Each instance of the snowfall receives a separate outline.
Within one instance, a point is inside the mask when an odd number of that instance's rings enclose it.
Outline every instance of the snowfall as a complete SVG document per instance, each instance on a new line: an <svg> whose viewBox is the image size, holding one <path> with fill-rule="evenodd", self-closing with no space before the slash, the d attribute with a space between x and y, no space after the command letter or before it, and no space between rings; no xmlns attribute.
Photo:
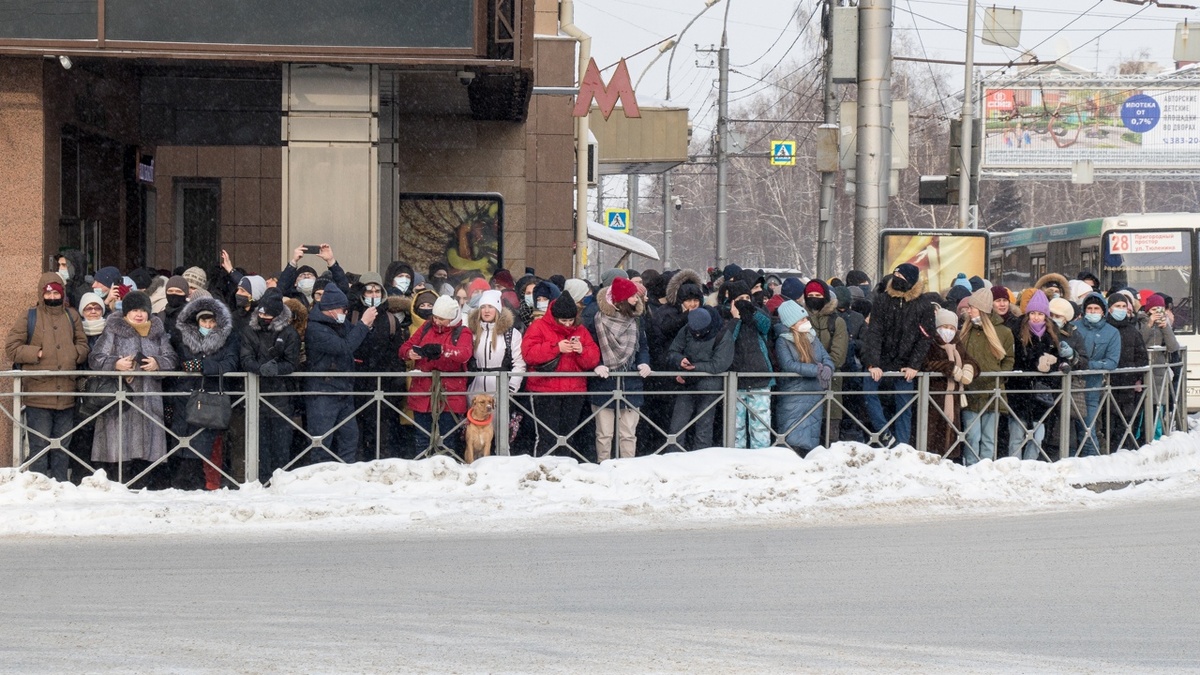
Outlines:
<svg viewBox="0 0 1200 675"><path fill-rule="evenodd" d="M275 474L267 488L255 482L240 489L200 492L130 490L98 473L78 486L56 482L38 474L0 468L0 537L23 537L310 531L408 531L419 533L604 530L764 523L824 525L1103 508L1126 504L1200 496L1200 428L1194 420L1191 432L1178 432L1135 451L1046 463L1007 458L964 467L908 447L880 449L845 442L812 451L804 460L788 449L715 449L587 464L563 457L486 457L467 467L445 456L416 461L386 460L349 465L326 463Z"/></svg>

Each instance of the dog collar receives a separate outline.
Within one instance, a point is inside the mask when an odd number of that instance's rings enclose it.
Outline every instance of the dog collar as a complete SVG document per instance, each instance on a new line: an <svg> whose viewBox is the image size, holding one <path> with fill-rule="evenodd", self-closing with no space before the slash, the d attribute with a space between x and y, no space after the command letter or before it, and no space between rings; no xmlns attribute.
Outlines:
<svg viewBox="0 0 1200 675"><path fill-rule="evenodd" d="M486 419L482 420L477 420L472 417L468 410L466 417L469 422L475 425L480 426L486 426L492 424L493 415L489 415Z"/></svg>

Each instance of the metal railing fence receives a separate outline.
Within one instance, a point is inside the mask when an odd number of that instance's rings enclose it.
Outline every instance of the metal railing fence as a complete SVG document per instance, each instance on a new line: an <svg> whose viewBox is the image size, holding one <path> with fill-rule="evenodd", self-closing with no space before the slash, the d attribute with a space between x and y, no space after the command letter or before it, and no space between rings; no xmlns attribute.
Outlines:
<svg viewBox="0 0 1200 675"><path fill-rule="evenodd" d="M473 396L448 390L455 379L460 390L478 376L495 378L495 396L493 453L559 454L595 462L595 422L602 409L637 413L638 455L690 450L711 445L737 447L741 428L745 446L785 446L799 435L816 441L802 451L840 438L881 445L906 424L912 435L894 441L948 457L979 451L971 443L985 424L1009 425L1009 441L995 444L995 458L1008 456L1010 447L1047 460L1134 448L1187 426L1186 379L1175 363L1131 369L1044 374L1032 372L983 373L982 377L1019 378L1030 385L949 394L995 417L945 412L945 377L923 372L898 389L902 375L886 372L879 391L863 391L866 373L836 373L831 387L814 391L781 391L783 381L800 377L789 373L737 373L655 372L645 379L634 373L610 373L611 391L508 393L511 378L585 378L598 383L595 373L485 372L453 373L301 373L268 379L245 373L229 373L226 385L234 413L230 430L210 433L164 417L179 413L198 374L94 371L55 371L53 377L116 377L121 387L103 410L86 417L76 414L71 430L53 437L28 425L23 412L25 398L42 395L24 391L23 380L51 376L45 371L18 370L0 373L14 382L12 392L0 392L0 410L13 422L12 465L24 471L53 452L65 452L78 471L88 475L103 466L119 482L140 488L175 457L199 459L230 486L268 477L272 471L324 461L357 461L392 458L418 459L444 453L461 461L465 415L452 414L448 429L438 414L451 397ZM116 425L116 437L124 440L126 425L142 425L142 437L163 439L163 453L136 464L128 448L93 439L90 450L72 442L74 436L101 425ZM308 407L332 405L346 412L317 430ZM134 386L139 377L174 382L162 393ZM741 384L759 377L775 378L775 388L749 391ZM720 385L701 389L679 384L676 378L702 378ZM225 450L223 462L213 461L212 442L219 437ZM351 380L350 390L321 391L322 385ZM413 411L418 398L435 403L427 415ZM428 379L431 393L412 392L412 382ZM617 430L610 456L620 456ZM118 459L104 465L93 458L102 455ZM31 438L46 447L30 453ZM945 444L930 448L932 432ZM1023 397L1036 406L1012 406ZM164 413L158 416L155 397L162 402ZM1006 433L998 429L991 437L1001 439Z"/></svg>

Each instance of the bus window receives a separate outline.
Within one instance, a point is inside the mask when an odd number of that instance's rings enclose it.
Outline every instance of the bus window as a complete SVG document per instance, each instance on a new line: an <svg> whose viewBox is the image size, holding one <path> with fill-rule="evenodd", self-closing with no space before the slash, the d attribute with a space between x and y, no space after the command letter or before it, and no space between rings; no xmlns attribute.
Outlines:
<svg viewBox="0 0 1200 675"><path fill-rule="evenodd" d="M1000 278L1000 284L1010 289L1022 289L1032 286L1036 279L1030 276L1030 254L1029 247L1020 246L1004 250L1003 263L1003 272Z"/></svg>
<svg viewBox="0 0 1200 675"><path fill-rule="evenodd" d="M1076 274L1084 270L1089 270L1096 273L1099 268L1099 241L1095 239L1089 239L1081 242L1081 252L1080 269L1076 271ZM1073 275L1068 275L1069 278Z"/></svg>
<svg viewBox="0 0 1200 675"><path fill-rule="evenodd" d="M1034 279L1038 279L1045 275L1047 271L1047 257L1045 253L1030 256L1030 262L1031 274Z"/></svg>
<svg viewBox="0 0 1200 675"><path fill-rule="evenodd" d="M1193 272L1192 232L1132 230L1106 232L1102 240L1104 252L1101 278L1103 288L1130 287L1138 290L1149 289L1170 296L1174 300L1175 333L1191 333L1195 331L1191 293L1191 279Z"/></svg>

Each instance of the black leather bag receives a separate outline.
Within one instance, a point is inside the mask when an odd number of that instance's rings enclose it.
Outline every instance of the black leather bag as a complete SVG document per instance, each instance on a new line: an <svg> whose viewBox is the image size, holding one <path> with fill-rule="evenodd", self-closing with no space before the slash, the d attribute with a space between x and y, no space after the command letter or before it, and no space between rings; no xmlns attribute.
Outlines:
<svg viewBox="0 0 1200 675"><path fill-rule="evenodd" d="M534 366L534 370L538 372L556 372L561 358L561 354L556 356L548 362Z"/></svg>
<svg viewBox="0 0 1200 675"><path fill-rule="evenodd" d="M219 384L219 392L209 392L202 388L191 393L188 397L184 414L185 420L189 425L212 430L225 430L229 428L232 412L232 404L231 397L223 392L223 377Z"/></svg>
<svg viewBox="0 0 1200 675"><path fill-rule="evenodd" d="M82 418L88 418L94 415L116 400L116 394L119 384L119 377L89 376L82 379L78 391L88 395L79 397L77 404L77 414Z"/></svg>

